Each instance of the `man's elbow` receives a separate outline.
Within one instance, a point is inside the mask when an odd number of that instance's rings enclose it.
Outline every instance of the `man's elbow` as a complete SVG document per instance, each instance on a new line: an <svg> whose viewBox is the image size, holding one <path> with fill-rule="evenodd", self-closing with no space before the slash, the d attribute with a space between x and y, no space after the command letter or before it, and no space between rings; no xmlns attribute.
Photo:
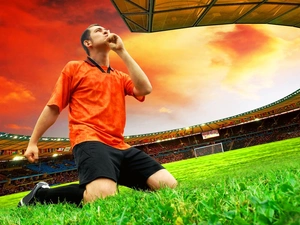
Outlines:
<svg viewBox="0 0 300 225"><path fill-rule="evenodd" d="M152 91L152 87L150 84L146 89L145 87L144 94L145 95L147 95L151 93Z"/></svg>
<svg viewBox="0 0 300 225"><path fill-rule="evenodd" d="M144 96L150 94L152 91L152 86L150 85L148 85L142 88L135 88L134 92L135 96Z"/></svg>

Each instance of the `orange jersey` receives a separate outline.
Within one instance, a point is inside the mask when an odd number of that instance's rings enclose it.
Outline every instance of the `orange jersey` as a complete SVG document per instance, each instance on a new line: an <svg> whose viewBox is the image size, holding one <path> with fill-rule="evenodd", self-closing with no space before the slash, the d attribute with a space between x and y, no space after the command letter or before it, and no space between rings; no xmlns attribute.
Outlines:
<svg viewBox="0 0 300 225"><path fill-rule="evenodd" d="M145 97L135 97L133 91L134 85L129 75L119 71L111 69L110 73L103 73L94 65L86 61L70 61L64 68L55 86L53 93L47 105L58 105L60 113L69 104L69 136L72 147L84 141L98 141L118 149L126 149L130 147L124 140L123 134L126 121L125 108L125 95L133 96L140 101L144 101ZM102 67L106 72L108 68Z"/></svg>

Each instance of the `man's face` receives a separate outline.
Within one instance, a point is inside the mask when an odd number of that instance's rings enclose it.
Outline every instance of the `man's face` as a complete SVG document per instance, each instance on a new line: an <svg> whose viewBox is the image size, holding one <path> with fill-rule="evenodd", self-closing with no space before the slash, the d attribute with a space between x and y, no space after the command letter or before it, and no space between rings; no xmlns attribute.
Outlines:
<svg viewBox="0 0 300 225"><path fill-rule="evenodd" d="M106 46L107 44L105 41L105 40L108 36L110 33L111 32L107 29L103 27L99 26L94 26L90 28L89 27L90 33L90 38L94 47L105 44Z"/></svg>

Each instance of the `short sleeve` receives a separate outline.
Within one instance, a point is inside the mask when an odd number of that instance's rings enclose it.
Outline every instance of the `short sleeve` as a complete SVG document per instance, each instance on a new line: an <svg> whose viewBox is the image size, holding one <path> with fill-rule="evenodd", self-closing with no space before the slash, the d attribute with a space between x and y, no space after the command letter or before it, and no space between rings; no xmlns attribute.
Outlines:
<svg viewBox="0 0 300 225"><path fill-rule="evenodd" d="M74 70L73 68L74 66L70 61L63 69L55 85L54 89L50 98L47 104L48 105L55 105L59 107L59 112L60 112L69 104L71 88L72 76Z"/></svg>

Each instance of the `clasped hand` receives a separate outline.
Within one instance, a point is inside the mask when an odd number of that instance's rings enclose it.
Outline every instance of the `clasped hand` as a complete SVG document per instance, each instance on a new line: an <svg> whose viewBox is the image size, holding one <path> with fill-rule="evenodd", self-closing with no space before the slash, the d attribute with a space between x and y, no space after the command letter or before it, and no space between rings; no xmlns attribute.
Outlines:
<svg viewBox="0 0 300 225"><path fill-rule="evenodd" d="M106 39L105 41L107 42L111 50L116 51L118 51L124 49L124 45L122 40L118 35L114 33L110 33Z"/></svg>

